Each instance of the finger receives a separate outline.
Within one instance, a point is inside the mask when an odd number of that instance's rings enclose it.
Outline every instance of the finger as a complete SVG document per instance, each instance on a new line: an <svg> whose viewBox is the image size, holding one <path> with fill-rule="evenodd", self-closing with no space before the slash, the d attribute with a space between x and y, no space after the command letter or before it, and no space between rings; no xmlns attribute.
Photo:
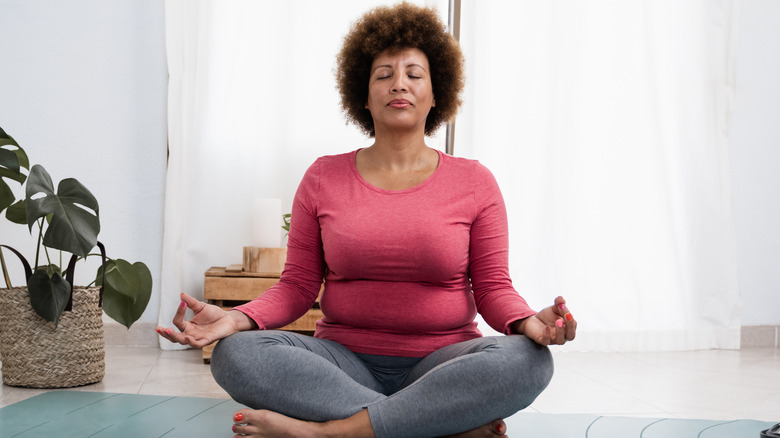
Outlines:
<svg viewBox="0 0 780 438"><path fill-rule="evenodd" d="M161 327L157 326L156 330L162 337L174 343L182 343L181 340L182 340L174 330L170 328Z"/></svg>
<svg viewBox="0 0 780 438"><path fill-rule="evenodd" d="M567 313L565 317L566 321L565 329L565 337L564 335L566 341L570 341L574 339L576 335L577 321L573 317L572 313Z"/></svg>
<svg viewBox="0 0 780 438"><path fill-rule="evenodd" d="M555 327L551 327L551 338L550 343L559 345L565 342L564 336L565 330L565 324L563 318L558 318L555 323Z"/></svg>
<svg viewBox="0 0 780 438"><path fill-rule="evenodd" d="M186 303L186 307L190 308L196 313L200 312L206 305L204 302L200 301L185 293L181 293L180 295L183 302Z"/></svg>
<svg viewBox="0 0 780 438"><path fill-rule="evenodd" d="M173 323L180 331L184 331L186 326L186 322L184 319L187 309L187 305L185 301L181 301L178 307L173 319Z"/></svg>
<svg viewBox="0 0 780 438"><path fill-rule="evenodd" d="M165 328L160 326L157 326L155 329L158 334L162 337L170 341L171 340L167 335L165 332Z"/></svg>
<svg viewBox="0 0 780 438"><path fill-rule="evenodd" d="M531 338L539 345L545 346L549 345L553 335L551 326L544 325L542 330L540 334L538 334L535 338Z"/></svg>
<svg viewBox="0 0 780 438"><path fill-rule="evenodd" d="M568 309L566 305L566 301L562 296L558 296L554 301L553 309L557 315L561 316L562 318L568 311Z"/></svg>

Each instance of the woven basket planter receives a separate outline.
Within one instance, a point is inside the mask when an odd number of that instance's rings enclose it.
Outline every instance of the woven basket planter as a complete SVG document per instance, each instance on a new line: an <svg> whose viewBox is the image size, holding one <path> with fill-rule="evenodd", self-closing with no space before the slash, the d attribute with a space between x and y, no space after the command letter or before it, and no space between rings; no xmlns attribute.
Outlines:
<svg viewBox="0 0 780 438"><path fill-rule="evenodd" d="M61 388L85 385L101 381L105 374L105 355L102 310L99 304L99 288L73 287L73 311L64 311L55 330L54 324L38 316L31 306L26 286L9 289L0 289L0 361L2 365L2 378L5 385L38 388Z"/></svg>

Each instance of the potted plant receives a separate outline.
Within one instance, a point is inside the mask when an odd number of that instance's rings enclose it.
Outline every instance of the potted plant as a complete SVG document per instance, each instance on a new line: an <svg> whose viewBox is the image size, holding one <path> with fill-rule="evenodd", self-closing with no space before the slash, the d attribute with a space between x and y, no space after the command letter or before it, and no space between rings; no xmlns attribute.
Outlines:
<svg viewBox="0 0 780 438"><path fill-rule="evenodd" d="M129 328L143 313L151 296L152 282L151 273L144 263L108 258L104 245L97 240L100 229L99 205L92 193L75 178L61 180L56 189L48 172L40 165L30 166L26 153L13 138L0 128L0 211L12 222L25 225L37 242L34 262L30 264L19 251L6 245L0 245L0 260L7 289L0 291L0 358L4 383L16 386L49 387L77 386L102 380L105 370L102 319L102 312ZM90 256L101 256L102 262L96 273L94 282L86 287L73 286L74 271L77 262ZM6 265L8 261L2 254L2 248L8 249L19 258L24 268L26 287L12 287ZM25 199L17 200L7 182L17 183L24 187ZM90 253L97 246L99 254Z"/></svg>

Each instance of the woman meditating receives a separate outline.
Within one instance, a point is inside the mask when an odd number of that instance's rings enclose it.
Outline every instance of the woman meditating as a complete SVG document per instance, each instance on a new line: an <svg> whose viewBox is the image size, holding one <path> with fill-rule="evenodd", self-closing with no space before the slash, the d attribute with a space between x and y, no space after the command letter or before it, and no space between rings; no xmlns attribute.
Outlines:
<svg viewBox="0 0 780 438"><path fill-rule="evenodd" d="M494 176L476 161L452 157L426 146L424 139L457 113L464 83L462 54L456 42L446 33L434 10L404 4L370 10L353 26L338 57L338 86L347 118L375 140L371 147L318 159L306 172L294 198L286 264L279 283L255 300L227 311L182 294L182 303L173 320L176 329L157 327L160 334L171 341L199 348L219 339L210 363L215 379L235 400L251 408L235 413L233 431L242 437L434 437L438 436L501 437L506 433L505 418L530 405L550 381L554 369L548 346L574 339L577 325L561 296L537 314L513 288L508 271L508 233L505 206ZM314 337L276 330L306 314L317 298L324 279L321 306L324 318L318 321ZM474 321L477 313L503 336L483 337ZM188 307L195 313L190 321L183 319Z"/></svg>

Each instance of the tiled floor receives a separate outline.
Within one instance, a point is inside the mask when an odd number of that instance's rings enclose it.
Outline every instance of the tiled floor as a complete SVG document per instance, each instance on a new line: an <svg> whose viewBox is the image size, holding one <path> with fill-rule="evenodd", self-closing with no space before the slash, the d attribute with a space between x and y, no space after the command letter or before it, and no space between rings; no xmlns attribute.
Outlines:
<svg viewBox="0 0 780 438"><path fill-rule="evenodd" d="M713 419L718 420L747 419L780 422L780 349L745 349L739 351L721 350L657 353L555 353L556 369L552 383L528 410L543 413L589 414L639 417ZM227 394L214 382L207 365L203 364L199 351L161 351L155 348L107 347L106 376L102 382L72 390L226 398ZM0 408L46 391L4 386L0 387Z"/></svg>

